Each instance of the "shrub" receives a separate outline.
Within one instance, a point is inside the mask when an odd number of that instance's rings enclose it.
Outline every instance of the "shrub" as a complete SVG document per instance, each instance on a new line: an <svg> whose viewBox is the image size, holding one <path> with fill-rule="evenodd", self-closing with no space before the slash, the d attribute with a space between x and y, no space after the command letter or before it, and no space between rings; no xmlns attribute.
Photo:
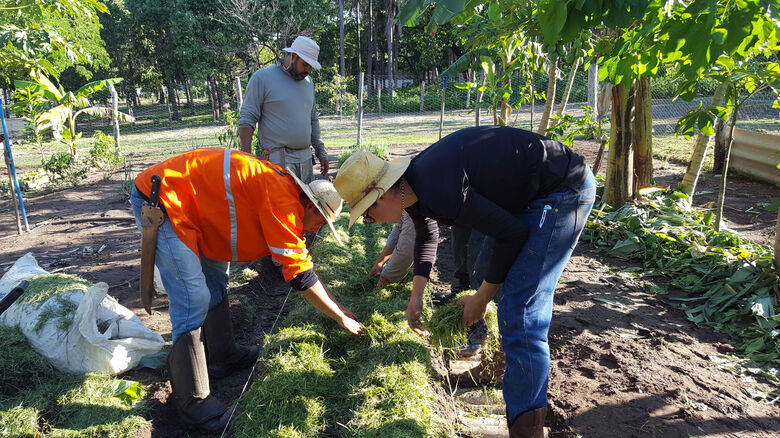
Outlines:
<svg viewBox="0 0 780 438"><path fill-rule="evenodd" d="M87 176L88 169L82 165L72 153L64 152L59 152L52 155L43 165L43 169L49 174L51 183L55 185L67 184L76 185Z"/></svg>

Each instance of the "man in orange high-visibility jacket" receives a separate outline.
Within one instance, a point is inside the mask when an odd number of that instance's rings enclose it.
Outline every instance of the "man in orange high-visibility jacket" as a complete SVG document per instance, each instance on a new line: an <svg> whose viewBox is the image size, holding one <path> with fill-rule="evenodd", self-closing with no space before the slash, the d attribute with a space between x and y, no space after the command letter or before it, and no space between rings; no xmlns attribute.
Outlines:
<svg viewBox="0 0 780 438"><path fill-rule="evenodd" d="M209 379L225 376L234 370L253 365L259 355L259 347L246 347L234 343L226 293L229 261L250 261L269 255L282 264L284 278L316 308L333 319L349 332L358 335L362 329L354 314L338 303L318 279L303 237L304 232L315 232L326 222L335 233L332 223L341 212L342 200L329 181L318 180L305 184L279 167L249 154L228 149L215 148L188 151L148 168L137 177L131 195L132 209L140 230L141 207L150 192L152 174L162 178L159 201L166 217L158 231L155 261L169 299L169 312L173 345L168 360L169 373L176 406L184 423L208 430L223 430L229 415L225 405L210 394Z"/></svg>

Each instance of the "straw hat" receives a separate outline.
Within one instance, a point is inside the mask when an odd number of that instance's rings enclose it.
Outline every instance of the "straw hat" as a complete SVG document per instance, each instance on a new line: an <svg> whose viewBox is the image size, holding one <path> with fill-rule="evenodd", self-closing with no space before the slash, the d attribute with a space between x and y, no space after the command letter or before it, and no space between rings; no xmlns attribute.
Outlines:
<svg viewBox="0 0 780 438"><path fill-rule="evenodd" d="M287 52L296 54L313 68L317 70L321 69L321 65L318 61L318 56L320 49L319 45L316 42L309 38L304 36L298 36L289 47L282 49Z"/></svg>
<svg viewBox="0 0 780 438"><path fill-rule="evenodd" d="M343 201L334 187L333 184L325 180L314 180L308 184L303 183L289 168L288 173L293 177L295 181L324 217L332 231L334 236L340 245L344 245L336 232L333 222L337 220L342 210Z"/></svg>
<svg viewBox="0 0 780 438"><path fill-rule="evenodd" d="M338 172L334 185L340 196L349 203L350 211L349 228L360 216L403 175L410 163L410 158L401 158L388 162L372 154L365 149L358 149L343 163Z"/></svg>

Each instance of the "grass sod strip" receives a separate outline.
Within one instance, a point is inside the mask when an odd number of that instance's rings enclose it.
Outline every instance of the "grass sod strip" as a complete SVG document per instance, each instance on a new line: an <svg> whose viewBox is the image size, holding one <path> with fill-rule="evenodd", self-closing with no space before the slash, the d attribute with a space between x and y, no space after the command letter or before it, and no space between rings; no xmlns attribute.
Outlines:
<svg viewBox="0 0 780 438"><path fill-rule="evenodd" d="M384 243L390 226L366 226L355 224L344 247L338 246L329 232L312 249L317 273L338 300L357 315L364 327L365 333L359 338L347 333L334 322L317 311L295 292L291 294L292 310L281 322L279 332L267 335L259 363L260 375L241 400L242 409L232 427L236 437L313 437L317 436L362 437L445 437L445 427L434 412L435 399L431 385L433 380L429 353L423 341L408 328L404 315L410 291L410 283L376 289L376 278L369 278L367 274ZM339 223L342 230L346 229L348 215L344 214Z"/></svg>
<svg viewBox="0 0 780 438"><path fill-rule="evenodd" d="M467 328L462 327L463 306L457 305L457 301L465 296L475 294L474 289L458 293L447 305L434 308L427 327L431 334L431 345L435 348L440 348L455 354L457 349L468 344L468 337ZM497 305L492 301L488 304L485 319L487 334L482 350L483 357L485 362L490 362L496 352L500 351L501 347L497 319Z"/></svg>
<svg viewBox="0 0 780 438"><path fill-rule="evenodd" d="M67 375L56 370L42 357L32 350L23 334L18 329L0 326L0 413L0 435L17 437L26 436L77 437L121 437L132 436L136 430L149 422L142 417L148 406L142 401L129 406L113 395L120 381L110 376L93 374L83 375Z"/></svg>
<svg viewBox="0 0 780 438"><path fill-rule="evenodd" d="M780 291L780 280L773 266L773 256L771 248L748 241L726 230L716 231L711 227L712 213L703 213L687 206L687 196L678 192L659 192L643 202L628 203L618 209L594 210L582 239L603 248L612 256L643 261L646 276L665 275L672 279L673 284L688 293L689 297L672 299L680 303L690 320L735 337L741 342L739 346L744 356L771 370L771 381L778 382L780 362L780 317L774 310Z"/></svg>

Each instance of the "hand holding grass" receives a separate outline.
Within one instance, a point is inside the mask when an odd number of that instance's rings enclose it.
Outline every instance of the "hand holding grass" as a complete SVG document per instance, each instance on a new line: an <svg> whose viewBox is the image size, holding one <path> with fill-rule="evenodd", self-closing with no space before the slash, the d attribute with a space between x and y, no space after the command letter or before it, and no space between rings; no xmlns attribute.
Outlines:
<svg viewBox="0 0 780 438"><path fill-rule="evenodd" d="M475 294L466 296L458 300L456 304L464 307L462 322L462 327L467 327L485 318L487 307L489 303L502 285L490 283L483 281L480 287Z"/></svg>

